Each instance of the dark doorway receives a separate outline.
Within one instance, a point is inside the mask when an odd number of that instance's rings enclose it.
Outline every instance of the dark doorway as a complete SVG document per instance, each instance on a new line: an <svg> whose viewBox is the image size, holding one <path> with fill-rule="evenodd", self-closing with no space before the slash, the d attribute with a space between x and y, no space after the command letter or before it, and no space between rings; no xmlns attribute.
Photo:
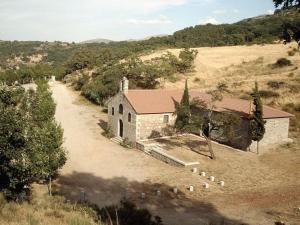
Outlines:
<svg viewBox="0 0 300 225"><path fill-rule="evenodd" d="M123 124L122 120L119 120L119 135L122 139L123 137Z"/></svg>

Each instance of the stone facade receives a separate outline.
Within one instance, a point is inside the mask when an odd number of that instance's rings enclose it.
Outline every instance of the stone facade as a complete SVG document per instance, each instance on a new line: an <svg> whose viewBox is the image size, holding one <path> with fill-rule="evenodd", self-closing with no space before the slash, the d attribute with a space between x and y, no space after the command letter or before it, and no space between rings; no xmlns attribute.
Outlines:
<svg viewBox="0 0 300 225"><path fill-rule="evenodd" d="M127 138L128 140L132 142L137 142L136 127L137 116L134 110L126 98L123 94L124 93L119 93L108 102L108 124L113 134L114 135L123 139ZM120 123L124 124L123 125L123 134L121 138L120 131L121 127ZM123 108L123 113L119 113L119 108L121 104ZM131 114L131 121L129 121L129 118Z"/></svg>
<svg viewBox="0 0 300 225"><path fill-rule="evenodd" d="M157 137L164 134L164 130L166 127L174 125L176 117L172 112L149 114L137 114L125 95L128 91L128 81L124 78L120 84L120 89L121 91L108 102L108 124L114 136L119 137L123 139L127 139L131 142L135 143L140 140L144 140ZM289 128L289 117L285 118L276 118L266 119L266 131L263 139L260 143L260 145L266 145L280 143L288 140ZM247 150L256 147L256 143L252 143L249 134L249 121L247 118L243 118L241 124L236 129L237 136L228 142L227 143L223 140L218 140L217 134L212 133L211 135L212 139L239 149Z"/></svg>
<svg viewBox="0 0 300 225"><path fill-rule="evenodd" d="M286 142L290 141L288 136L289 132L289 118L273 118L271 119L266 119L266 122L265 127L266 131L264 137L259 143L260 146L265 146L273 144L277 144ZM256 142L250 145L250 149L256 149Z"/></svg>
<svg viewBox="0 0 300 225"><path fill-rule="evenodd" d="M129 141L134 142L151 138L151 137L155 137L163 132L163 129L169 125L173 125L175 121L176 117L172 113L154 114L137 114L128 101L122 92L120 92L108 102L108 124L114 136L124 139L125 138L129 139ZM123 124L123 135L121 138L120 131L120 120ZM123 107L123 114L119 114L119 107L121 104ZM131 116L131 122L128 121L128 116L130 112Z"/></svg>
<svg viewBox="0 0 300 225"><path fill-rule="evenodd" d="M163 133L163 129L167 127L169 125L174 125L176 117L171 113L166 113L162 114L143 114L137 115L137 139L139 140L143 140L156 137Z"/></svg>

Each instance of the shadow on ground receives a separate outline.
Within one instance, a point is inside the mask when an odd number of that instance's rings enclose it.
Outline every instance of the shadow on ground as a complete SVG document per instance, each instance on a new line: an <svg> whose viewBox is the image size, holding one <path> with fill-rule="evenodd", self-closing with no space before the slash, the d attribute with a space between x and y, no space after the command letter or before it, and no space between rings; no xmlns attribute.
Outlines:
<svg viewBox="0 0 300 225"><path fill-rule="evenodd" d="M208 145L206 141L198 140L193 140L185 139L178 141L178 139L176 138L165 139L161 138L163 139L158 139L155 141L166 146L162 147L166 150L171 150L175 148L182 148L184 149L193 151L203 156L210 158L211 156L210 151L209 153Z"/></svg>
<svg viewBox="0 0 300 225"><path fill-rule="evenodd" d="M144 182L130 181L123 177L118 177L111 179L104 179L88 173L78 173L74 172L73 174L59 177L54 186L54 190L56 194L64 195L68 199L75 202L81 200L84 195L84 199L101 207L119 203L122 198L125 198L135 203L140 207L149 209L153 214L162 217L165 224L172 225L178 224L183 225L220 224L225 225L237 225L246 224L241 221L228 218L220 213L212 204L207 202L190 200L185 194L179 191L176 195L172 191L173 187L162 184ZM146 198L142 200L141 193L145 193ZM161 193L158 197L157 193L158 189Z"/></svg>

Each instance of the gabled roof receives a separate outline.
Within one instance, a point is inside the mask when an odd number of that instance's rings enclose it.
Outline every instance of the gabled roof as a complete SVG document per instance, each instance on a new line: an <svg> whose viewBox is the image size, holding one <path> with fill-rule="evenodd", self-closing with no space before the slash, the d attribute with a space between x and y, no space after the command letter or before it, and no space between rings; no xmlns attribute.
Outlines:
<svg viewBox="0 0 300 225"><path fill-rule="evenodd" d="M182 97L183 91L181 90L129 90L124 95L135 110L137 114L152 114L171 113L175 112L175 102L180 102ZM216 107L213 111L225 112L223 111L233 112L237 113L244 117L248 117L251 110L250 101L246 100L238 99L234 98L224 97L222 101L215 103ZM289 113L264 105L264 118L283 118L292 117L293 115ZM210 102L211 95L207 94L196 91L190 91L190 99L198 98L206 102Z"/></svg>

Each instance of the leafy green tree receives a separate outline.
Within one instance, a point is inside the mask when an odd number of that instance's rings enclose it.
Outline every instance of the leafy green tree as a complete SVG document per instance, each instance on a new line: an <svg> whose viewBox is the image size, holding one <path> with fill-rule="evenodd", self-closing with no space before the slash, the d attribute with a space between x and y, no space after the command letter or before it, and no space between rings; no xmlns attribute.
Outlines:
<svg viewBox="0 0 300 225"><path fill-rule="evenodd" d="M185 73L189 71L193 68L193 64L196 57L197 57L198 51L194 49L185 48L185 49L180 52L179 57L180 60L178 66L178 71L182 73Z"/></svg>
<svg viewBox="0 0 300 225"><path fill-rule="evenodd" d="M46 83L39 83L37 92L32 90L26 91L20 87L10 87L4 86L0 88L0 189L8 199L17 200L24 200L30 193L30 186L33 182L42 181L48 181L50 189L49 191L51 194L51 180L58 170L65 164L66 158L66 153L62 147L63 137L63 132L61 128L54 120L53 107L55 111L55 106L53 100L47 99L50 93ZM34 100L45 98L46 103ZM40 116L45 112L46 116ZM48 112L45 108L49 108Z"/></svg>
<svg viewBox="0 0 300 225"><path fill-rule="evenodd" d="M276 8L280 6L282 6L283 9L285 9L289 8L293 6L299 7L300 5L300 0L273 0L274 4Z"/></svg>
<svg viewBox="0 0 300 225"><path fill-rule="evenodd" d="M31 111L32 118L35 124L41 127L46 123L53 120L54 118L56 106L52 98L52 94L49 90L49 87L46 80L40 80L38 81L37 82L37 89L35 95L33 96L30 109Z"/></svg>
<svg viewBox="0 0 300 225"><path fill-rule="evenodd" d="M182 98L180 103L176 103L176 109L175 113L177 117L176 116L175 127L180 131L184 131L187 127L189 125L190 119L190 108L189 93L187 81L186 79L185 86L185 87Z"/></svg>
<svg viewBox="0 0 300 225"><path fill-rule="evenodd" d="M259 140L260 142L263 138L265 133L265 125L266 121L263 118L263 105L261 100L260 93L258 88L258 84L259 83L255 82L255 87L251 95L253 99L253 103L255 107L253 113L250 117L250 134L251 140L256 141L257 143L257 152L259 155Z"/></svg>
<svg viewBox="0 0 300 225"><path fill-rule="evenodd" d="M25 113L20 106L22 103L25 90L21 88L13 89L9 89L6 87L2 87L0 91L0 189L8 199L23 200L28 195L29 191L28 187L34 180L34 162L32 161L30 156L34 155L35 151L28 147L27 143L28 137L27 138L29 124Z"/></svg>

